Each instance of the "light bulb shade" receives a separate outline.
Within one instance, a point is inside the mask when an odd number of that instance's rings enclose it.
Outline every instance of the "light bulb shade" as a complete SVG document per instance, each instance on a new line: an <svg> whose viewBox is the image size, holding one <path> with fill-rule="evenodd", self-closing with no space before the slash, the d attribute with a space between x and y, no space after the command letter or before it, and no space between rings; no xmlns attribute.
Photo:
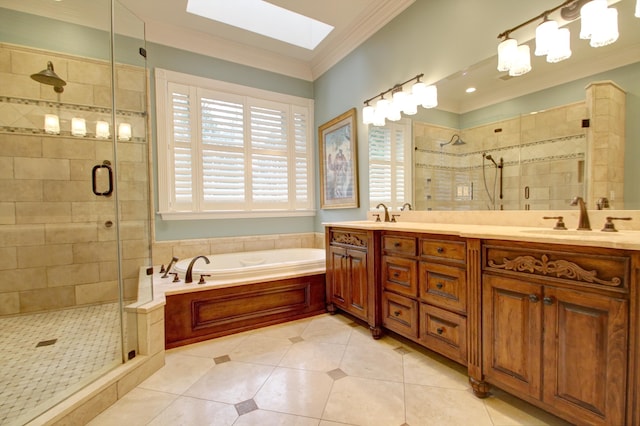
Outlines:
<svg viewBox="0 0 640 426"><path fill-rule="evenodd" d="M386 123L386 116L381 114L379 114L376 110L376 114L374 120L372 124L375 126L384 126Z"/></svg>
<svg viewBox="0 0 640 426"><path fill-rule="evenodd" d="M551 20L547 20L540 24L536 29L536 35L535 39L536 47L534 52L536 56L542 56L547 55L550 50L552 45L556 38L556 34L558 30L558 25L556 21Z"/></svg>
<svg viewBox="0 0 640 426"><path fill-rule="evenodd" d="M497 70L501 72L509 71L512 65L517 57L518 47L516 39L511 39L507 38L498 45L498 63Z"/></svg>
<svg viewBox="0 0 640 426"><path fill-rule="evenodd" d="M552 63L556 63L569 58L572 53L570 46L570 30L566 28L562 28L557 30L556 37L551 46L549 51L547 55L547 62Z"/></svg>
<svg viewBox="0 0 640 426"><path fill-rule="evenodd" d="M434 85L430 85L425 88L425 92L424 97L421 102L422 106L427 109L431 108L435 108L438 104L438 100L437 87Z"/></svg>
<svg viewBox="0 0 640 426"><path fill-rule="evenodd" d="M86 128L86 123L84 118L74 118L76 117L72 118L71 134L74 136L86 136L87 131Z"/></svg>
<svg viewBox="0 0 640 426"><path fill-rule="evenodd" d="M530 49L528 45L524 44L519 46L516 59L509 70L509 76L520 76L525 74L531 71L531 66Z"/></svg>
<svg viewBox="0 0 640 426"><path fill-rule="evenodd" d="M637 0L636 4L635 13L635 17L636 17L640 18L640 0Z"/></svg>
<svg viewBox="0 0 640 426"><path fill-rule="evenodd" d="M409 115L413 115L417 114L417 107L418 103L417 98L414 94L410 94L406 97L405 102L404 108L403 110L404 114Z"/></svg>
<svg viewBox="0 0 640 426"><path fill-rule="evenodd" d="M375 106L376 113L376 117L387 117L390 106L390 101L386 99L382 98L376 102L376 108Z"/></svg>
<svg viewBox="0 0 640 426"><path fill-rule="evenodd" d="M391 121L397 121L401 119L401 109L400 111L399 106L394 103L396 102L392 102L389 108L388 113L386 118L390 120Z"/></svg>
<svg viewBox="0 0 640 426"><path fill-rule="evenodd" d="M366 124L371 124L374 122L375 114L375 109L374 107L367 104L363 109L363 123Z"/></svg>
<svg viewBox="0 0 640 426"><path fill-rule="evenodd" d="M60 134L60 128L59 119L57 115L53 114L45 114L44 121L44 125L45 133L50 134Z"/></svg>
<svg viewBox="0 0 640 426"><path fill-rule="evenodd" d="M108 122L104 121L97 121L96 124L96 137L102 139L106 139L110 137L110 127Z"/></svg>
<svg viewBox="0 0 640 426"><path fill-rule="evenodd" d="M590 39L592 36L600 20L604 14L607 8L607 0L591 0L591 1L583 5L580 11L581 22L580 39Z"/></svg>
<svg viewBox="0 0 640 426"><path fill-rule="evenodd" d="M590 46L595 47L602 47L613 43L619 38L618 23L618 11L614 8L607 8L599 18L597 27L594 28L590 41Z"/></svg>
<svg viewBox="0 0 640 426"><path fill-rule="evenodd" d="M132 135L131 129L131 125L128 123L120 123L118 127L118 140L124 141L126 140L130 140Z"/></svg>
<svg viewBox="0 0 640 426"><path fill-rule="evenodd" d="M393 92L392 99L393 97L392 104L391 102L393 108L397 109L399 111L403 111L405 108L405 106L408 101L408 93L401 90L400 90Z"/></svg>

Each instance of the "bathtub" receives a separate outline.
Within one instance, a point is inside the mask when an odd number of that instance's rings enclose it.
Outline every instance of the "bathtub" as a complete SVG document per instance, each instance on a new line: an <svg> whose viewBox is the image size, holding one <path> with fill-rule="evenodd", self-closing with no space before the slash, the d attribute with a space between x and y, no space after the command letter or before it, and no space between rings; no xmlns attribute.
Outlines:
<svg viewBox="0 0 640 426"><path fill-rule="evenodd" d="M192 269L193 283L185 283L184 278L189 264L193 258L178 261L172 270L178 273L179 282L173 282L173 276L161 279L159 273L154 276L154 291L163 293L165 300L165 348L167 349L235 333L315 315L326 312L325 253L324 249L296 248L208 255L209 264L203 259L197 259ZM199 284L200 275L207 275L205 284Z"/></svg>
<svg viewBox="0 0 640 426"><path fill-rule="evenodd" d="M296 274L300 274L324 272L325 268L325 253L324 249L304 248L271 249L270 250L206 255L210 262L208 265L204 259L198 259L194 264L192 271L193 281L197 282L202 274L209 275L205 280L215 282L236 281L249 278L254 281L275 276L281 277ZM180 278L184 279L188 266L192 259L185 259L177 262L174 267Z"/></svg>

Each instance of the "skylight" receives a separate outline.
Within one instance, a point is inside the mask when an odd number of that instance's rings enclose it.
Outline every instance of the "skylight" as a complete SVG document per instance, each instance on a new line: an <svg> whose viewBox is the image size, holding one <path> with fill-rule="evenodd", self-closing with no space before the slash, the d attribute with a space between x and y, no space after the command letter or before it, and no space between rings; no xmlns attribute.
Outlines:
<svg viewBox="0 0 640 426"><path fill-rule="evenodd" d="M334 27L319 21L261 0L188 0L187 7L187 12L240 28L304 48L312 50L332 31Z"/></svg>

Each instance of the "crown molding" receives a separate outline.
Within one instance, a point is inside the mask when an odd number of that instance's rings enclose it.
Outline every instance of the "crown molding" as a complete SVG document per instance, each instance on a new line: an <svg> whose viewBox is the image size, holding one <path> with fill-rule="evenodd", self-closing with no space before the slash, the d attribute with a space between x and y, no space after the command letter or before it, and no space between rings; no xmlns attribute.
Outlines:
<svg viewBox="0 0 640 426"><path fill-rule="evenodd" d="M307 62L220 38L197 31L189 30L168 24L152 21L146 21L146 37L148 41L207 56L213 57L232 62L312 82L312 75L310 67Z"/></svg>
<svg viewBox="0 0 640 426"><path fill-rule="evenodd" d="M350 27L349 31L336 35L338 36L326 45L322 45L318 53L311 61L311 72L314 80L318 78L359 46L380 29L415 2L415 0L398 0L389 2L390 1L379 2L379 6L375 8L369 8L363 15L358 18L357 25Z"/></svg>

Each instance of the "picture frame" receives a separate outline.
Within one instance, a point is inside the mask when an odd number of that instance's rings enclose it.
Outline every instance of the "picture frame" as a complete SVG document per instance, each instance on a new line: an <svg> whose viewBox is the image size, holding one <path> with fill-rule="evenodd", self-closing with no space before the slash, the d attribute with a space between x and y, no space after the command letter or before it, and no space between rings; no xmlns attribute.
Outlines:
<svg viewBox="0 0 640 426"><path fill-rule="evenodd" d="M356 108L352 108L319 127L318 136L320 171L320 209L329 209L354 208L359 207L358 185L358 173L356 112Z"/></svg>

